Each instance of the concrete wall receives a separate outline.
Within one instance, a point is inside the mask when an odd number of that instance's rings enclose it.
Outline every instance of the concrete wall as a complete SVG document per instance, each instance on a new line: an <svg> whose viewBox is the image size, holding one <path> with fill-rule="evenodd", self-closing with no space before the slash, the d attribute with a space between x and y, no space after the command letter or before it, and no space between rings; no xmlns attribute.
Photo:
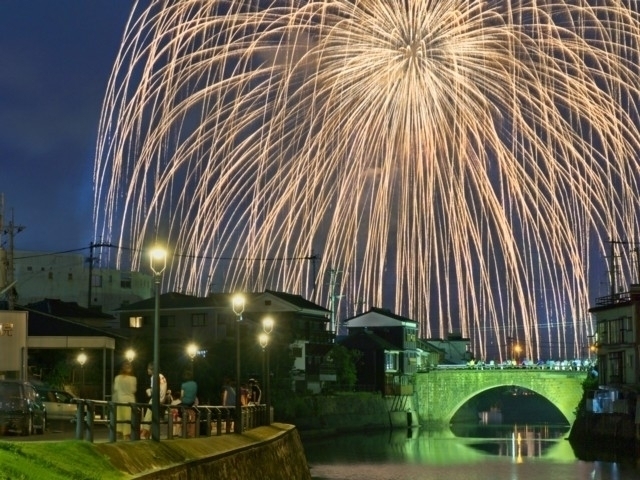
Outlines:
<svg viewBox="0 0 640 480"><path fill-rule="evenodd" d="M240 435L229 434L220 436L191 439L167 440L160 442L145 441L129 442L120 442L113 444L95 444L95 448L103 455L109 458L113 466L124 473L129 478L151 480L161 479L166 480L233 480L258 478L262 480L310 480L311 476L299 434L293 425L274 424L268 427L261 427L247 431Z"/></svg>

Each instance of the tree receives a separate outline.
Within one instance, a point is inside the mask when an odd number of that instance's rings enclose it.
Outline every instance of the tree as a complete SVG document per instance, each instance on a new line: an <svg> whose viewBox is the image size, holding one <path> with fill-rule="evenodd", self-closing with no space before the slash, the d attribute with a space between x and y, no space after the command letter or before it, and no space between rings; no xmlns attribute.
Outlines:
<svg viewBox="0 0 640 480"><path fill-rule="evenodd" d="M356 366L357 362L362 355L361 351L348 349L342 345L335 345L328 354L333 361L336 371L338 385L344 389L352 389L355 385L357 381L357 371Z"/></svg>

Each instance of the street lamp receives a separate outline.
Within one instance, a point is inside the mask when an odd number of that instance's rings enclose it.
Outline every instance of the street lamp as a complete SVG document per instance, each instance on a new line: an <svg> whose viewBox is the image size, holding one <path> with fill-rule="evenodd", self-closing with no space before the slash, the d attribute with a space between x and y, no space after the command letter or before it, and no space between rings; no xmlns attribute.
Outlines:
<svg viewBox="0 0 640 480"><path fill-rule="evenodd" d="M135 356L136 355L134 350L132 349L128 349L125 353L125 357L127 361L131 363L134 360Z"/></svg>
<svg viewBox="0 0 640 480"><path fill-rule="evenodd" d="M150 252L150 268L154 274L155 288L154 328L153 361L152 396L152 423L151 428L152 438L155 442L160 440L160 398L159 357L159 293L161 276L166 267L166 250L155 246Z"/></svg>
<svg viewBox="0 0 640 480"><path fill-rule="evenodd" d="M267 423L270 424L271 422L270 392L270 372L269 349L265 347L267 347L268 341L268 336L273 330L274 324L274 320L270 317L266 317L262 320L262 324L264 333L267 337L267 343L262 349L266 351L266 365L265 388L265 401L267 413Z"/></svg>
<svg viewBox="0 0 640 480"><path fill-rule="evenodd" d="M85 381L84 374L84 364L86 363L87 359L87 355L83 352L82 352L78 355L77 360L81 367L81 396L84 396L84 385Z"/></svg>
<svg viewBox="0 0 640 480"><path fill-rule="evenodd" d="M189 357L190 357L191 361L193 361L197 353L198 349L198 347L193 343L192 343L188 345L186 350Z"/></svg>
<svg viewBox="0 0 640 480"><path fill-rule="evenodd" d="M514 348L515 356L515 361L516 365L520 363L520 354L522 350L521 346L518 344L516 344Z"/></svg>
<svg viewBox="0 0 640 480"><path fill-rule="evenodd" d="M235 427L234 429L235 433L242 433L242 420L241 397L241 389L240 368L241 364L240 355L240 325L242 321L242 316L245 306L245 300L243 295L235 294L232 300L232 309L237 317L236 328L236 383L235 387L236 393L235 411L236 411Z"/></svg>
<svg viewBox="0 0 640 480"><path fill-rule="evenodd" d="M192 376L194 373L194 360L197 354L198 348L194 343L190 343L187 347L186 350L187 354L189 357L191 361L191 370Z"/></svg>

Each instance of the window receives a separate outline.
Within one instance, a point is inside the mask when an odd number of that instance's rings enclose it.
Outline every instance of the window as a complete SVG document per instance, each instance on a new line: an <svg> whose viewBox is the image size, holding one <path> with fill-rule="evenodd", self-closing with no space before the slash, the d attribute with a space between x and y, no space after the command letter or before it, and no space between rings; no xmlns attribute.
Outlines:
<svg viewBox="0 0 640 480"><path fill-rule="evenodd" d="M609 376L608 382L613 383L622 383L622 368L623 356L622 352L611 352L608 356L608 363L607 368Z"/></svg>
<svg viewBox="0 0 640 480"><path fill-rule="evenodd" d="M175 316L173 315L161 315L159 319L160 323L160 327L175 327Z"/></svg>
<svg viewBox="0 0 640 480"><path fill-rule="evenodd" d="M199 314L193 314L191 318L191 322L193 327L204 327L206 324L206 320L205 315L206 314L203 313Z"/></svg>
<svg viewBox="0 0 640 480"><path fill-rule="evenodd" d="M68 273L68 279L69 281L73 280L73 275L72 273Z"/></svg>
<svg viewBox="0 0 640 480"><path fill-rule="evenodd" d="M100 275L92 275L91 283L92 287L101 287L102 285L102 276Z"/></svg>
<svg viewBox="0 0 640 480"><path fill-rule="evenodd" d="M129 317L129 327L132 328L142 328L144 325L144 318L140 316L136 317Z"/></svg>
<svg viewBox="0 0 640 480"><path fill-rule="evenodd" d="M601 344L605 345L609 343L609 338L607 334L607 322L602 321L604 322L599 323L598 326L598 342Z"/></svg>
<svg viewBox="0 0 640 480"><path fill-rule="evenodd" d="M399 362L399 356L398 352L385 352L385 370L388 371L396 371L398 370Z"/></svg>
<svg viewBox="0 0 640 480"><path fill-rule="evenodd" d="M53 280L53 272L49 271L51 272L48 272L48 278L49 280Z"/></svg>
<svg viewBox="0 0 640 480"><path fill-rule="evenodd" d="M121 288L126 289L131 289L132 285L131 277L130 275L123 274L121 277L120 284Z"/></svg>

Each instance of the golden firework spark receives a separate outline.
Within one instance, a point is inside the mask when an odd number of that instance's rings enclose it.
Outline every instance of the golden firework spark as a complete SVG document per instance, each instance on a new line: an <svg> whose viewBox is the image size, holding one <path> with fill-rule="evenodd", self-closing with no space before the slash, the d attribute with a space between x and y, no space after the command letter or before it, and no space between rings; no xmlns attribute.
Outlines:
<svg viewBox="0 0 640 480"><path fill-rule="evenodd" d="M242 1L152 1L147 8L134 8L106 94L100 126L95 172L95 220L97 237L132 247L131 268L139 267L143 250L159 237L175 250L167 281L177 290L204 294L212 281L218 290L270 288L299 293L325 305L328 296L340 295L343 315L353 314L357 303L389 307L420 322L421 336L443 336L457 330L472 339L478 356L507 352L510 337L518 338L529 357L584 355L587 347L590 257L605 253L607 237L632 238L639 233L638 121L640 24L635 0L511 1L427 0ZM336 292L324 282L330 271L341 272ZM306 260L318 251L319 264Z"/></svg>

